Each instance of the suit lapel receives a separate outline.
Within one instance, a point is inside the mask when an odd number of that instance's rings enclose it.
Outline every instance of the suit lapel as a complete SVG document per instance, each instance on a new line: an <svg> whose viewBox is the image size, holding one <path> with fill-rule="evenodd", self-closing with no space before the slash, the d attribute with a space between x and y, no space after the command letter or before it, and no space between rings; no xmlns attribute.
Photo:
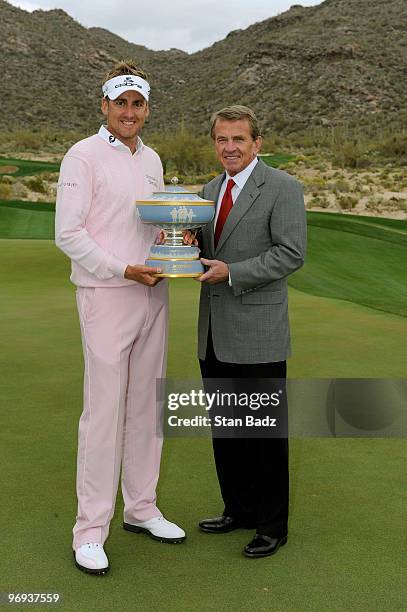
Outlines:
<svg viewBox="0 0 407 612"><path fill-rule="evenodd" d="M260 193L259 186L263 184L265 179L265 172L266 166L260 159L249 177L242 190L235 202L232 209L229 214L224 225L217 247L215 251L215 255L221 249L223 245L229 237L233 230L256 200ZM213 223L212 226L212 246L213 244Z"/></svg>
<svg viewBox="0 0 407 612"><path fill-rule="evenodd" d="M215 201L215 214L216 214L217 201L218 201L220 189L225 178L225 172L216 178L210 189L205 189L205 198L211 200ZM207 224L203 229L203 231L207 244L209 244L210 258L213 258L215 250L214 245L214 222L215 216L211 223Z"/></svg>

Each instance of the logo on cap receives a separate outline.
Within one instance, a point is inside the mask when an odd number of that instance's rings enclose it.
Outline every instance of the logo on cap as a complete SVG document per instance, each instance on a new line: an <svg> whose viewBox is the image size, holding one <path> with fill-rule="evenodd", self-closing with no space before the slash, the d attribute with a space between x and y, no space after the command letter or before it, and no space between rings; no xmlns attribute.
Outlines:
<svg viewBox="0 0 407 612"><path fill-rule="evenodd" d="M148 82L140 77L133 75L120 75L107 81L102 87L103 95L113 100L115 99L120 95L120 91L116 92L115 89L134 89L139 91L144 98L148 101L150 90Z"/></svg>
<svg viewBox="0 0 407 612"><path fill-rule="evenodd" d="M116 85L115 84L115 88L125 87L134 86L141 90L142 90L142 86L139 84L133 81L132 77L131 76L127 76L123 82Z"/></svg>

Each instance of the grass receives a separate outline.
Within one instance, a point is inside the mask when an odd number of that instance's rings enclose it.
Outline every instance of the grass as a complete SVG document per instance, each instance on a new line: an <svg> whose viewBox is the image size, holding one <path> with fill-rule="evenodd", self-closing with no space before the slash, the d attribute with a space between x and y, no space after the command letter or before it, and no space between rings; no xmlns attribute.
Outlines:
<svg viewBox="0 0 407 612"><path fill-rule="evenodd" d="M60 609L165 611L186 610L273 610L281 612L356 610L376 611L404 609L406 583L400 570L404 553L400 536L404 530L406 493L405 470L406 442L400 439L293 439L291 445L291 506L289 543L273 559L247 560L240 553L252 533L240 530L220 537L198 533L196 522L221 510L209 440L200 438L168 439L165 444L159 490L160 508L189 531L186 543L175 547L160 544L142 535L129 534L121 529L122 504L120 496L106 549L112 562L112 573L101 579L87 576L74 569L70 550L72 525L75 513L75 464L77 423L81 408L82 358L73 287L68 283L69 262L48 240L0 240L0 279L4 292L0 306L3 324L0 369L2 375L0 453L2 468L2 523L3 567L0 590L60 592L64 596ZM405 318L343 301L318 297L290 289L291 313L295 353L289 368L291 376L384 376L405 377ZM171 283L170 376L196 377L195 339L198 282L181 280Z"/></svg>
<svg viewBox="0 0 407 612"><path fill-rule="evenodd" d="M407 316L407 270L405 263L407 256L407 221L338 214L330 214L307 212L309 240L307 260L304 268L290 279L290 285L304 292L319 296L346 300L395 314ZM17 201L7 202L2 201L0 205L0 238L23 238L52 239L54 235L54 205L50 203L22 202Z"/></svg>
<svg viewBox="0 0 407 612"><path fill-rule="evenodd" d="M351 301L369 307L407 317L407 269L405 263L407 259L407 221L387 220L365 217L350 217L343 215L316 213L308 213L308 252L305 267L290 279L291 286L314 295Z"/></svg>
<svg viewBox="0 0 407 612"><path fill-rule="evenodd" d="M347 215L333 213L328 215L324 213L308 211L308 224L317 227L332 229L336 229L340 231L391 242L407 246L407 221L388 218L346 214Z"/></svg>
<svg viewBox="0 0 407 612"><path fill-rule="evenodd" d="M10 174L17 177L32 175L44 172L59 172L60 164L56 163L41 161L27 160L12 158L0 157L0 168L6 166L14 166L19 169L14 172L2 172L2 174Z"/></svg>
<svg viewBox="0 0 407 612"><path fill-rule="evenodd" d="M53 239L54 235L55 205L52 203L46 203L23 201L0 201L0 237L5 238Z"/></svg>
<svg viewBox="0 0 407 612"><path fill-rule="evenodd" d="M273 154L275 155L267 154L260 154L260 157L264 163L275 168L277 168L282 165L286 164L291 161L295 160L296 156L288 154L281 153L279 154Z"/></svg>
<svg viewBox="0 0 407 612"><path fill-rule="evenodd" d="M44 172L59 172L61 164L57 163L40 161L26 160L14 158L8 158L0 156L0 172L2 167L8 166L17 167L17 171L7 171L0 174L6 175L9 174L13 176L18 177L38 174ZM285 154L265 154L261 155L262 160L268 165L275 167L285 164L295 159L295 155Z"/></svg>

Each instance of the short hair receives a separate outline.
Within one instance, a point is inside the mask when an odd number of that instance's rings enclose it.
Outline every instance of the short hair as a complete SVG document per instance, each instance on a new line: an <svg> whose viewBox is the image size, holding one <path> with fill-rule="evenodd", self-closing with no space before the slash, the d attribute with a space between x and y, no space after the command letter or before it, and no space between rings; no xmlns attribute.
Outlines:
<svg viewBox="0 0 407 612"><path fill-rule="evenodd" d="M112 78L123 75L132 75L140 77L148 81L147 73L142 69L131 59L127 60L122 60L117 62L105 76L102 85Z"/></svg>
<svg viewBox="0 0 407 612"><path fill-rule="evenodd" d="M257 118L253 110L248 107L241 105L231 105L233 106L226 107L214 113L211 118L210 136L214 139L215 124L218 119L230 121L233 121L245 119L249 122L252 139L256 140L261 134Z"/></svg>

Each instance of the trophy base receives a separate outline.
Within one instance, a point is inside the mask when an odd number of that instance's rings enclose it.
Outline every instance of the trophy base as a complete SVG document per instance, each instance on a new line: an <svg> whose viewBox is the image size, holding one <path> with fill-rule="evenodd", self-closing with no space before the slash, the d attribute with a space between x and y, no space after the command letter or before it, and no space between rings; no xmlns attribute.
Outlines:
<svg viewBox="0 0 407 612"><path fill-rule="evenodd" d="M144 264L150 267L161 268L161 272L154 275L163 278L199 278L204 272L204 268L199 258L199 248L191 246L179 246L155 245L151 248L149 257Z"/></svg>
<svg viewBox="0 0 407 612"><path fill-rule="evenodd" d="M153 274L154 277L161 278L200 278L200 277L203 273L204 272L197 274L173 274L165 273Z"/></svg>

